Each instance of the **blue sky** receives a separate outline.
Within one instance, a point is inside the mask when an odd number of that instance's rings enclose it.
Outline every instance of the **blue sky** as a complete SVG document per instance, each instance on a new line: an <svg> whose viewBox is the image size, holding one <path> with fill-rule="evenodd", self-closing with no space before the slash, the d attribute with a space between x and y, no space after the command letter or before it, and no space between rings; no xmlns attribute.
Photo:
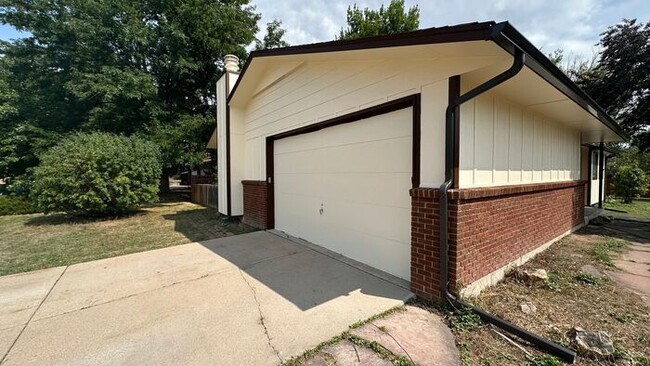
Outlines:
<svg viewBox="0 0 650 366"><path fill-rule="evenodd" d="M650 0L624 0L614 1L590 0L406 0L407 6L419 4L421 12L421 28L479 21L494 20L499 21L508 20L536 45L548 53L558 48L564 49L567 57L590 58L598 51L596 44L602 31L624 18L636 18L645 23L650 19ZM345 24L346 9L355 0L251 0L263 17L260 29L264 28L263 24L273 19L280 19L287 30L286 39L291 45L331 40ZM22 34L9 26L0 25L0 39L6 40L18 37ZM360 7L376 8L390 0L356 0Z"/></svg>

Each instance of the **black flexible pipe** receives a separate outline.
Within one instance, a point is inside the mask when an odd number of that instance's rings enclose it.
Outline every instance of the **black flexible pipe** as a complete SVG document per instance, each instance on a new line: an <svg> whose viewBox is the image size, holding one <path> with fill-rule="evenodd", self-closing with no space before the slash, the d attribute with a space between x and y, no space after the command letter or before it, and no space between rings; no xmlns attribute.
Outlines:
<svg viewBox="0 0 650 366"><path fill-rule="evenodd" d="M445 297L453 306L466 307L473 311L484 321L491 323L508 332L534 344L540 348L570 363L575 361L576 353L572 350L568 349L528 331L461 300L449 291L448 274L449 249L448 234L448 191L453 183L453 172L456 125L455 121L460 105L504 82L513 77L524 67L525 55L522 50L516 46L513 65L508 69L450 102L446 110L445 159L445 182L439 187L441 257L440 267L441 287Z"/></svg>

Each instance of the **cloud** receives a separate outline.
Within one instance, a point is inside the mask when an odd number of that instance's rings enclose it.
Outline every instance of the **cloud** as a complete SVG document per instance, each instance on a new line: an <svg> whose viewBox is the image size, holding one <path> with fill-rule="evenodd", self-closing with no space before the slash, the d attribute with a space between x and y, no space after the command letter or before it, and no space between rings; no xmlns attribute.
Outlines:
<svg viewBox="0 0 650 366"><path fill-rule="evenodd" d="M596 45L602 32L609 26L618 22L623 18L634 18L641 14L650 14L650 2L642 0L494 0L490 2L483 0L428 0L424 1L406 0L407 6L419 5L421 12L421 28L490 20L502 21L507 19L532 42L545 52L549 53L558 48L565 49L565 54L589 59L597 49ZM264 23L276 19L280 19L287 30L286 39L292 45L332 40L345 24L347 7L355 1L335 0L253 0L262 14ZM366 0L355 2L361 7L377 8L390 0ZM647 17L638 20L648 22Z"/></svg>

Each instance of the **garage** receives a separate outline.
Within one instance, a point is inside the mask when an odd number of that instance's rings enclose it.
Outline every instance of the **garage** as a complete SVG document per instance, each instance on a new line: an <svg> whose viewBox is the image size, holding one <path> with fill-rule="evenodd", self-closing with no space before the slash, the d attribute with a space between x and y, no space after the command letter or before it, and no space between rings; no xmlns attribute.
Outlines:
<svg viewBox="0 0 650 366"><path fill-rule="evenodd" d="M409 190L412 186L413 164L413 108L409 107L350 122L273 140L274 204L275 228L290 235L301 238L406 280L410 280L410 236L411 214Z"/></svg>

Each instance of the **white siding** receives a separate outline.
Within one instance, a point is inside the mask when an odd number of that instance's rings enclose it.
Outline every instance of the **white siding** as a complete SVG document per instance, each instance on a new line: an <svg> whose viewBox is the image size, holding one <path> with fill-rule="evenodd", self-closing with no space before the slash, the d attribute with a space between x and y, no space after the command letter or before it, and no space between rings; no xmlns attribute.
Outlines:
<svg viewBox="0 0 650 366"><path fill-rule="evenodd" d="M311 124L413 94L421 93L422 100L421 121L421 186L438 186L444 179L444 119L447 100L448 78L453 75L466 72L487 65L494 60L458 58L454 59L431 59L411 60L407 63L389 60L331 62L308 62L294 69L280 81L260 91L248 104L244 113L246 149L245 179L265 180L265 137L302 126Z"/></svg>
<svg viewBox="0 0 650 366"><path fill-rule="evenodd" d="M463 188L574 180L580 179L580 132L563 125L529 109L505 99L492 92L488 92L466 103L461 109L459 180L459 186Z"/></svg>

